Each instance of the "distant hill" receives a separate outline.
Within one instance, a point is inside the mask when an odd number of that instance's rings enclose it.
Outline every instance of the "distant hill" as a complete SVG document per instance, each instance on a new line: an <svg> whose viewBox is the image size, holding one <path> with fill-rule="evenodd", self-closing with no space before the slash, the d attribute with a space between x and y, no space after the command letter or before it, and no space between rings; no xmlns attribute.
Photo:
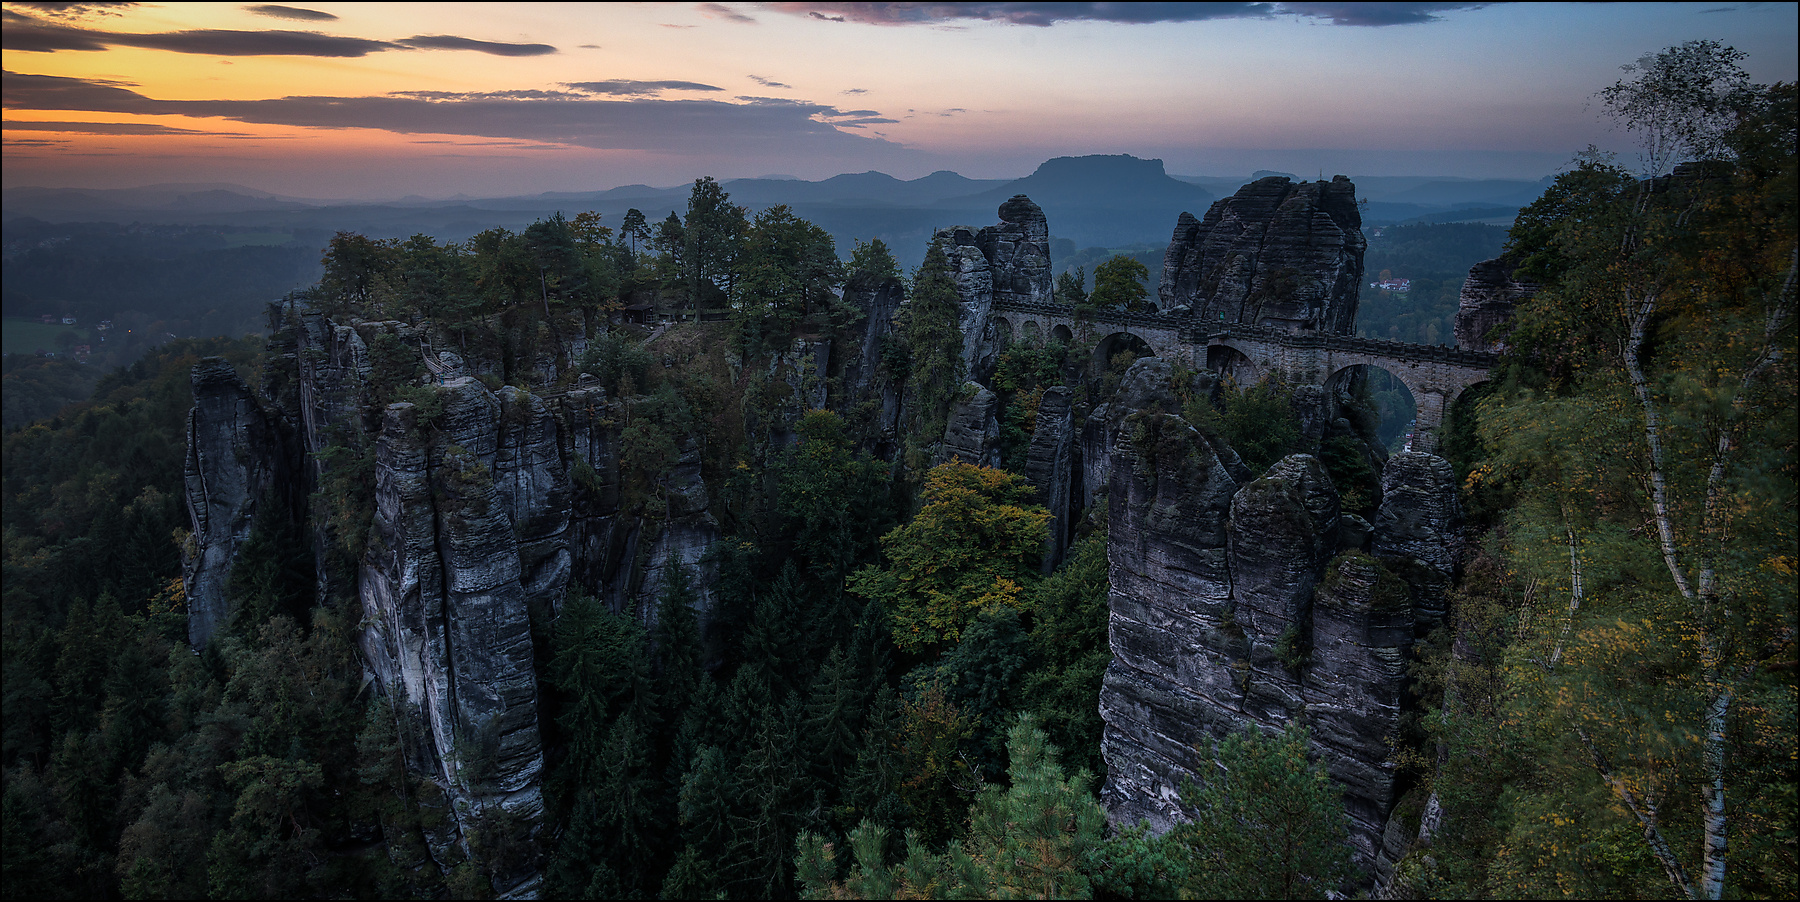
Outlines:
<svg viewBox="0 0 1800 902"><path fill-rule="evenodd" d="M1139 159L1125 154L1054 158L1041 165L1032 175L972 195L944 200L940 206L991 211L1012 195L1025 194L1044 209L1051 233L1080 245L1118 246L1149 241L1167 241L1181 212L1203 215L1218 194L1196 185L1168 176L1160 159ZM986 225L991 220L968 223Z"/></svg>
<svg viewBox="0 0 1800 902"><path fill-rule="evenodd" d="M1027 194L1045 210L1051 233L1081 248L1166 244L1180 212L1203 216L1216 199L1232 194L1252 176L1170 176L1161 161L1118 154L1051 158L1020 180L970 179L948 169L907 181L878 171L843 174L816 181L772 177L730 180L723 184L733 201L755 212L780 202L830 232L846 258L857 240L883 239L905 268L918 265L933 229L954 225L984 226L996 222L998 205L1016 193ZM510 197L436 199L409 197L399 201L367 203L285 197L232 183L158 184L132 189L8 188L0 205L8 222L27 216L48 222L103 222L209 226L245 230L360 232L376 238L403 238L418 233L459 241L496 226L517 231L558 211L570 216L593 209L615 228L629 208L637 208L654 222L685 209L692 183L661 187L639 184L592 191L562 191ZM1428 177L1355 177L1359 196L1368 199L1366 226L1415 220L1494 219L1540 195L1546 181Z"/></svg>

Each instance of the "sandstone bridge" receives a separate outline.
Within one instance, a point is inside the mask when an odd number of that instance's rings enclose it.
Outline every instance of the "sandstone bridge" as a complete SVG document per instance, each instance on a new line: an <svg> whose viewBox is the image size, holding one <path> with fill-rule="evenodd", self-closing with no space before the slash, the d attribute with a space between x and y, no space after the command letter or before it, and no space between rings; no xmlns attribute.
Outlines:
<svg viewBox="0 0 1800 902"><path fill-rule="evenodd" d="M1002 342L1059 340L1093 346L1094 363L1103 365L1112 355L1140 341L1157 356L1232 375L1242 385L1280 371L1289 381L1329 387L1355 365L1378 367L1401 381L1411 393L1417 409L1412 449L1436 452L1437 435L1449 406L1467 389L1486 380L1499 357L1493 353L1324 333L1297 333L1274 327L1239 324L1209 324L1189 316L1158 313L1091 312L1077 318L1074 308L1065 305L995 300L990 315Z"/></svg>

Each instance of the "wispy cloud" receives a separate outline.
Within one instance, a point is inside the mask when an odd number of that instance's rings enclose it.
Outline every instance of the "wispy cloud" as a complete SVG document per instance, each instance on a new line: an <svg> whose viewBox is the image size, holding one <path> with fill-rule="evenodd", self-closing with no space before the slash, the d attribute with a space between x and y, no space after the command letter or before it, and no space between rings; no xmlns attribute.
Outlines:
<svg viewBox="0 0 1800 902"><path fill-rule="evenodd" d="M210 131L175 127L154 123L103 123L60 121L22 121L8 120L0 124L6 132L21 131L36 131L101 135L137 136L142 135L204 135L222 137L248 137L243 133Z"/></svg>
<svg viewBox="0 0 1800 902"><path fill-rule="evenodd" d="M670 80L659 81L612 79L602 81L565 83L565 87L591 94L622 96L653 96L665 91L676 90L707 91L711 92L722 91L720 87L693 82Z"/></svg>
<svg viewBox="0 0 1800 902"><path fill-rule="evenodd" d="M484 92L459 92L427 90L389 92L388 96L403 97L436 102L482 100L573 100L585 98L585 93L531 89Z"/></svg>
<svg viewBox="0 0 1800 902"><path fill-rule="evenodd" d="M446 35L421 35L393 42L302 31L280 30L257 31L204 29L157 33L117 32L63 25L8 10L1 16L6 26L0 34L0 45L8 52L100 51L117 45L174 52L218 56L297 56L353 58L390 50L469 50L500 56L536 56L558 52L551 45L498 43Z"/></svg>
<svg viewBox="0 0 1800 902"><path fill-rule="evenodd" d="M701 3L698 8L701 12L709 18L717 18L742 24L758 24L754 18L718 3Z"/></svg>
<svg viewBox="0 0 1800 902"><path fill-rule="evenodd" d="M897 151L898 145L851 131L882 120L870 110L843 111L829 105L786 98L740 98L741 102L698 100L568 98L563 92L408 92L376 96L293 96L261 100L160 100L140 94L119 83L6 71L0 78L0 101L6 108L222 118L247 123L323 129L372 129L412 135L449 135L563 144L598 149L661 150L679 146L696 150L776 153Z"/></svg>
<svg viewBox="0 0 1800 902"><path fill-rule="evenodd" d="M265 5L244 5L243 10L256 14L276 18L306 21L338 21L338 16L322 11L278 5Z"/></svg>
<svg viewBox="0 0 1800 902"><path fill-rule="evenodd" d="M9 0L8 6L26 8L40 15L61 19L76 20L98 16L119 16L124 10L142 5L136 2L20 2Z"/></svg>
<svg viewBox="0 0 1800 902"><path fill-rule="evenodd" d="M519 44L491 42L447 35L419 35L394 42L409 47L421 49L470 50L499 56L518 57L547 55L557 53L556 48L550 45L533 43Z"/></svg>
<svg viewBox="0 0 1800 902"><path fill-rule="evenodd" d="M746 77L766 87L781 89L791 89L791 85L786 84L761 76L752 74Z"/></svg>
<svg viewBox="0 0 1800 902"><path fill-rule="evenodd" d="M992 21L1043 27L1063 22L1093 21L1126 24L1146 24L1251 18L1268 19L1283 15L1325 19L1336 25L1376 26L1414 24L1437 20L1441 12L1491 5L1484 2L1465 3L1399 2L1388 3L1220 2L1065 3L1043 2L992 3L916 3L910 2L838 3L775 2L758 4L762 9L819 20L893 26L914 25L941 25L960 20Z"/></svg>
<svg viewBox="0 0 1800 902"><path fill-rule="evenodd" d="M1479 8L1494 4L1485 2L1417 2L1348 2L1326 3L1290 2L1277 4L1281 12L1300 16L1327 19L1334 25L1375 27L1400 25L1421 24L1441 20L1440 13Z"/></svg>

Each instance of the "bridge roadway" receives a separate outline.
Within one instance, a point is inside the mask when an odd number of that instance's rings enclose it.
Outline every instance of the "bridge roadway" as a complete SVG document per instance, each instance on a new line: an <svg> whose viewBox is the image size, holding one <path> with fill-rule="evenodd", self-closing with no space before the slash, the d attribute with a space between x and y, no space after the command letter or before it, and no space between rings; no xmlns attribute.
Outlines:
<svg viewBox="0 0 1800 902"><path fill-rule="evenodd" d="M1207 324L1192 317L1158 313L1093 312L1078 318L1072 306L996 300L989 314L1004 341L1047 341L1059 338L1072 344L1093 344L1096 362L1102 363L1134 337L1146 343L1157 356L1227 373L1244 385L1280 371L1289 382L1329 386L1354 365L1379 367L1401 381L1413 395L1417 410L1412 446L1415 450L1436 451L1438 434L1449 406L1467 389L1488 379L1498 355L1461 349L1325 333L1294 333L1278 327L1235 324Z"/></svg>

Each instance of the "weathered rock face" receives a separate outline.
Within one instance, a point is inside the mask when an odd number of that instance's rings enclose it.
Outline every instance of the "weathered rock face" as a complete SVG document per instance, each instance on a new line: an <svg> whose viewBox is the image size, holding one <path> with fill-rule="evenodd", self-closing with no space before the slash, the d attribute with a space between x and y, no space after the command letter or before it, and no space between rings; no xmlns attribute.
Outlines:
<svg viewBox="0 0 1800 902"><path fill-rule="evenodd" d="M1165 259L1158 294L1162 310L1185 307L1204 322L1264 324L1293 329L1353 334L1365 246L1353 183L1340 175L1329 181L1294 183L1284 177L1267 177L1244 186L1233 196L1214 203L1202 221L1185 212L1179 217Z"/></svg>
<svg viewBox="0 0 1800 902"><path fill-rule="evenodd" d="M952 406L943 438L943 445L938 457L940 463L952 459L959 459L978 466L997 467L999 462L999 447L998 398L992 391L976 383L964 383L963 396Z"/></svg>
<svg viewBox="0 0 1800 902"><path fill-rule="evenodd" d="M186 504L193 527L193 545L184 562L184 585L188 600L190 645L204 647L231 616L227 591L234 559L249 535L263 504L272 503L279 508L270 515L287 517L291 502L287 495L294 477L284 444L279 438L274 415L265 411L228 361L214 357L195 365L191 378L195 402L187 420L188 444L184 475Z"/></svg>
<svg viewBox="0 0 1800 902"><path fill-rule="evenodd" d="M1320 461L1309 455L1292 455L1276 463L1264 476L1245 485L1232 501L1231 520L1233 524L1231 550L1232 594L1235 616L1249 636L1278 637L1290 629L1304 629L1311 614L1312 594L1321 568L1337 550L1339 497Z"/></svg>
<svg viewBox="0 0 1800 902"><path fill-rule="evenodd" d="M479 812L504 808L527 833L541 827L543 767L532 635L547 630L572 587L647 618L675 560L689 566L703 618L711 604L713 579L699 565L720 536L701 471L703 446L696 436L676 436L676 456L652 493L652 511L641 497L621 511L621 423L631 413L586 377L560 395L542 397L512 385L491 391L469 373L489 371L486 363L432 350L431 326L389 322L342 324L276 304L265 385L272 403L261 404L222 360L195 368L187 490L196 535L187 563L193 640L200 645L225 624L230 562L270 498L298 523L311 490L330 485L343 495L341 467L369 462L373 509L366 542L356 559L327 517L313 518L321 604L361 607L361 649L367 671L397 710L396 723L409 768L436 786L418 802L451 815L425 834L434 861L449 868ZM828 343L813 343L781 357L798 408L823 404ZM540 878L532 864L494 878L502 894L531 894ZM372 399L421 388L435 399L377 407Z"/></svg>
<svg viewBox="0 0 1800 902"><path fill-rule="evenodd" d="M1380 561L1361 550L1371 528L1340 509L1338 494L1318 459L1292 454L1259 478L1240 485L1205 438L1179 418L1148 408L1112 418L1110 469L1110 633L1113 656L1100 696L1108 774L1101 798L1115 824L1146 820L1159 832L1185 818L1178 797L1180 783L1206 774L1195 752L1220 736L1245 727L1271 732L1296 719L1310 727L1313 749L1344 793L1352 843L1364 868L1374 861L1397 794L1388 754L1399 727L1408 660L1417 629L1434 614L1431 592L1443 588L1429 577L1454 566L1456 522L1443 495L1455 502L1447 464L1427 454L1400 455L1389 465L1386 540L1375 539ZM1122 404L1129 373L1113 403Z"/></svg>
<svg viewBox="0 0 1800 902"><path fill-rule="evenodd" d="M1240 690L1232 662L1248 654L1244 633L1230 622L1231 588L1228 524L1231 500L1239 488L1198 433L1177 416L1142 410L1110 433L1110 485L1108 491L1111 660L1101 690L1100 711L1105 723L1101 749L1108 766L1101 799L1112 822L1128 824L1146 820L1160 833L1183 819L1178 798L1181 781L1198 773L1191 746L1202 737L1230 731Z"/></svg>
<svg viewBox="0 0 1800 902"><path fill-rule="evenodd" d="M852 327L847 352L834 355L833 366L839 367L836 373L845 410L869 402L877 412L871 436L872 450L879 457L890 460L901 443L902 386L893 378L883 378L882 353L894 332L893 319L905 299L905 288L897 278L875 279L859 274L846 285L844 296L846 303L863 313L862 320Z"/></svg>
<svg viewBox="0 0 1800 902"><path fill-rule="evenodd" d="M560 598L568 572L566 547L535 557L536 571L526 574L523 536L540 551L557 546L567 520L538 505L566 495L567 478L556 455L555 432L547 436L551 457L542 454L542 435L503 451L501 421L507 404L468 376L448 381L439 392L444 409L431 436L423 434L412 404L393 404L387 409L376 458L376 513L358 582L367 626L360 641L367 664L403 715L399 722L419 724L430 740L407 742L414 767L448 786L459 823L471 812L498 805L531 826L542 821L542 758L529 607L534 600L548 609ZM521 438L529 439L531 425L543 426L527 394L509 399Z"/></svg>
<svg viewBox="0 0 1800 902"><path fill-rule="evenodd" d="M702 561L721 537L717 522L708 510L708 492L701 475L702 442L698 437L684 436L677 443L677 459L662 484L666 507L658 529L646 523L639 529L646 534L636 541L651 543L635 599L623 599L619 607L623 610L634 604L639 617L649 621L665 585L671 564L678 562L688 570L695 593L694 605L704 627L714 599L713 582L709 573L701 570Z"/></svg>
<svg viewBox="0 0 1800 902"><path fill-rule="evenodd" d="M995 300L1014 302L1045 303L1050 302L1053 277L1048 243L1049 235L1046 218L1040 207L1021 193L1002 203L997 210L1001 223L983 228L976 237L977 243L989 262L993 279L993 295Z"/></svg>
<svg viewBox="0 0 1800 902"><path fill-rule="evenodd" d="M1302 670L1302 710L1296 712L1312 730L1312 744L1335 782L1343 788L1357 864L1366 871L1375 858L1387 817L1398 800L1389 758L1400 727L1401 706L1414 630L1412 603L1405 584L1374 559L1359 552L1345 552L1329 564L1315 594L1307 665Z"/></svg>
<svg viewBox="0 0 1800 902"><path fill-rule="evenodd" d="M522 587L527 604L538 623L549 623L560 610L563 594L571 576L572 558L570 549L571 483L562 450L556 418L548 406L536 396L516 387L504 386L498 394L500 413L494 463L494 484L517 537Z"/></svg>
<svg viewBox="0 0 1800 902"><path fill-rule="evenodd" d="M1000 205L998 212L1001 223L976 230L968 226L939 229L934 238L949 258L963 305L964 360L968 373L984 372L990 369L1001 340L988 315L995 300L1043 303L1051 301L1053 280L1047 222L1041 208L1024 195L1016 195Z"/></svg>
<svg viewBox="0 0 1800 902"><path fill-rule="evenodd" d="M620 439L617 411L601 388L582 388L566 392L561 400L564 450L572 476L571 497L570 548L574 583L584 586L608 585L624 558L623 539L628 530L619 525L620 484L619 461Z"/></svg>
<svg viewBox="0 0 1800 902"><path fill-rule="evenodd" d="M1038 500L1051 514L1042 567L1045 574L1050 573L1060 561L1066 549L1071 525L1071 485L1075 437L1073 423L1072 392L1064 386L1056 386L1045 390L1041 398L1026 461L1024 478L1038 491Z"/></svg>
<svg viewBox="0 0 1800 902"><path fill-rule="evenodd" d="M1486 337L1494 327L1510 319L1518 303L1528 298L1538 290L1537 284L1516 280L1514 276L1516 261L1502 257L1478 263L1471 268L1461 290L1454 326L1454 332L1458 348L1482 351L1496 350L1496 345Z"/></svg>
<svg viewBox="0 0 1800 902"><path fill-rule="evenodd" d="M1372 552L1411 586L1420 633L1437 625L1446 613L1446 595L1463 549L1463 514L1458 496L1454 468L1443 458L1421 452L1404 452L1391 456L1382 472L1382 501L1372 528Z"/></svg>
<svg viewBox="0 0 1800 902"><path fill-rule="evenodd" d="M993 300L993 279L991 265L978 244L976 231L966 225L938 230L934 240L942 246L947 258L962 306L960 327L964 336L963 353L964 373L971 372L981 352L981 337L989 325L989 315Z"/></svg>

